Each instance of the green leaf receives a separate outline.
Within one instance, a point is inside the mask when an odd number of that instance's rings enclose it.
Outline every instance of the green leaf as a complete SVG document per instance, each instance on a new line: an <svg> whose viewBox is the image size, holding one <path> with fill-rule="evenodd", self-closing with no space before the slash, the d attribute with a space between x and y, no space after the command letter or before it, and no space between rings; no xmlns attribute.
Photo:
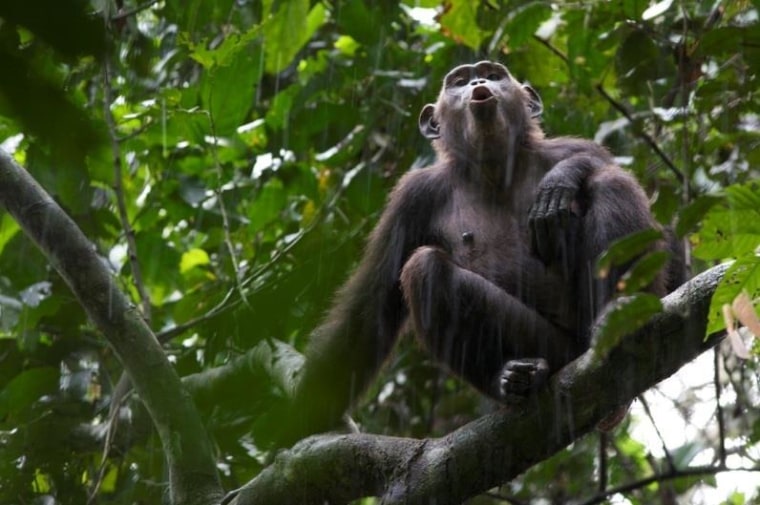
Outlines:
<svg viewBox="0 0 760 505"><path fill-rule="evenodd" d="M69 57L88 54L98 56L102 54L106 39L103 21L90 14L91 3L81 0L29 0L25 1L6 1L0 2L0 17L5 21L15 23L23 26L48 43L63 54Z"/></svg>
<svg viewBox="0 0 760 505"><path fill-rule="evenodd" d="M349 57L354 57L356 50L361 46L355 39L348 35L341 35L334 44L334 47L337 49L343 54Z"/></svg>
<svg viewBox="0 0 760 505"><path fill-rule="evenodd" d="M471 0L453 0L448 3L449 7L445 14L440 19L441 27L448 32L449 36L458 42L466 45L473 49L478 50L483 39L483 34L477 23L477 13L479 2L474 2Z"/></svg>
<svg viewBox="0 0 760 505"><path fill-rule="evenodd" d="M373 5L375 2L366 2L362 0L347 0L340 3L341 7L335 13L336 22L339 27L341 32L346 34L367 47L372 46L376 46L381 40L383 34L383 30L377 28L385 21L390 22L389 16L393 16L391 9L387 4L382 6Z"/></svg>
<svg viewBox="0 0 760 505"><path fill-rule="evenodd" d="M716 205L724 200L724 196L712 195L703 195L696 198L679 212L676 225L676 234L681 237L694 230L704 217L706 213Z"/></svg>
<svg viewBox="0 0 760 505"><path fill-rule="evenodd" d="M689 466L696 456L698 456L706 448L702 442L696 439L695 441L689 442L671 451L673 462L676 468L685 468Z"/></svg>
<svg viewBox="0 0 760 505"><path fill-rule="evenodd" d="M141 230L135 237L137 248L137 252L143 276L143 280L150 288L149 292L151 299L156 301L161 300L169 293L174 283L180 277L177 266L180 262L181 256L175 248L159 234L153 233L149 230Z"/></svg>
<svg viewBox="0 0 760 505"><path fill-rule="evenodd" d="M756 22L745 26L729 26L712 29L704 34L697 48L697 54L702 57L707 56L720 56L729 54L733 55L737 50L738 47L758 47L760 44L760 27Z"/></svg>
<svg viewBox="0 0 760 505"><path fill-rule="evenodd" d="M635 295L618 299L612 303L598 330L596 339L593 345L595 356L603 357L618 344L622 337L635 331L644 326L651 318L662 310L662 305L659 297L646 293L640 293Z"/></svg>
<svg viewBox="0 0 760 505"><path fill-rule="evenodd" d="M756 301L760 298L760 257L753 254L736 260L729 268L714 293L710 303L708 324L706 332L709 335L726 328L722 308L726 304L731 305L733 301L743 290L747 291L751 300Z"/></svg>
<svg viewBox="0 0 760 505"><path fill-rule="evenodd" d="M0 254L2 252L8 242L20 231L20 227L17 221L8 214L6 213L0 216Z"/></svg>
<svg viewBox="0 0 760 505"><path fill-rule="evenodd" d="M723 503L726 505L745 505L749 502L746 501L747 499L743 493L739 491L735 491L731 493Z"/></svg>
<svg viewBox="0 0 760 505"><path fill-rule="evenodd" d="M3 77L0 81L0 115L5 115L19 121L26 133L40 137L41 143L55 160L56 170L72 184L78 185L87 178L85 161L88 153L100 146L105 145L102 124L95 121L65 91L62 83L57 82L57 69L45 62L33 61L4 50L0 46L0 66L3 70ZM65 202L79 211L87 204L71 198Z"/></svg>
<svg viewBox="0 0 760 505"><path fill-rule="evenodd" d="M597 271L601 277L605 277L612 267L623 265L644 253L650 250L655 243L662 238L662 232L654 229L648 229L630 234L613 242L597 261Z"/></svg>
<svg viewBox="0 0 760 505"><path fill-rule="evenodd" d="M663 64L663 54L650 32L642 29L636 29L631 31L619 47L615 55L615 68L621 85L626 89L636 93L645 93L650 81L658 79L667 70Z"/></svg>
<svg viewBox="0 0 760 505"><path fill-rule="evenodd" d="M213 120L213 133L219 136L227 136L232 134L247 118L255 99L256 89L262 73L260 62L261 49L252 43L243 45L241 40L241 43L231 46L226 54L220 55L204 74L200 87L202 100ZM208 131L212 131L209 124Z"/></svg>
<svg viewBox="0 0 760 505"><path fill-rule="evenodd" d="M697 236L698 243L694 251L695 256L707 260L724 260L728 258L737 258L744 255L753 254L760 244L760 184L753 182L745 185L737 185L726 188L726 201L721 205L716 205L711 208L705 217L703 225Z"/></svg>
<svg viewBox="0 0 760 505"><path fill-rule="evenodd" d="M281 129L289 125L289 117L295 99L302 89L299 85L295 84L278 93L274 98L267 112L266 119L267 126L273 129Z"/></svg>
<svg viewBox="0 0 760 505"><path fill-rule="evenodd" d="M619 289L625 294L633 294L638 291L643 291L650 285L665 266L672 255L666 251L655 251L647 254L637 261L622 277L618 283Z"/></svg>
<svg viewBox="0 0 760 505"><path fill-rule="evenodd" d="M547 2L537 1L518 8L507 24L507 32L509 35L509 46L513 49L522 45L531 40L541 24L551 16L553 12L552 8Z"/></svg>
<svg viewBox="0 0 760 505"><path fill-rule="evenodd" d="M322 3L317 3L309 12L309 0L288 0L281 3L277 12L264 25L265 42L264 46L266 55L265 64L266 71L271 74L277 74L290 64L296 55L319 27L323 24L326 18L326 11Z"/></svg>
<svg viewBox="0 0 760 505"><path fill-rule="evenodd" d="M180 273L184 274L193 268L210 264L210 258L208 254L204 249L195 248L183 253L180 263Z"/></svg>
<svg viewBox="0 0 760 505"><path fill-rule="evenodd" d="M250 222L251 230L259 231L266 225L278 218L280 214L284 209L286 202L286 195L282 181L276 178L272 178L263 187L250 207L248 215Z"/></svg>
<svg viewBox="0 0 760 505"><path fill-rule="evenodd" d="M710 486L715 488L717 483L716 480L715 475L706 475L702 476L685 476L677 478L672 481L673 485L673 490L680 496L692 490L696 487L701 488L704 486ZM723 504L726 502L720 502Z"/></svg>
<svg viewBox="0 0 760 505"><path fill-rule="evenodd" d="M242 34L232 34L228 36L216 47L211 49L208 40L204 39L199 43L195 43L188 38L188 34L180 34L180 42L186 44L190 52L190 57L201 64L205 68L210 70L218 66L225 66L233 64L240 52L250 48L250 44L262 34L261 25L255 25L251 28Z"/></svg>
<svg viewBox="0 0 760 505"><path fill-rule="evenodd" d="M54 393L58 390L59 374L58 369L50 367L40 367L27 370L14 377L0 393L0 419L17 414L37 401L41 396Z"/></svg>

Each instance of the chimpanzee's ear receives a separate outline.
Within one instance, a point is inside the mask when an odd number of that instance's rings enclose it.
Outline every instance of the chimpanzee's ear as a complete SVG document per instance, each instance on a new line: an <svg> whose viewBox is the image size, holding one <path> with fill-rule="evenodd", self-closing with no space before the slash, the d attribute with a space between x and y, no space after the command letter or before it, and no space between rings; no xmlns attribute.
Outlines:
<svg viewBox="0 0 760 505"><path fill-rule="evenodd" d="M432 140L440 137L440 126L438 122L435 118L435 104L428 104L423 107L419 117L419 128L421 132L427 139Z"/></svg>
<svg viewBox="0 0 760 505"><path fill-rule="evenodd" d="M534 118L540 117L543 111L543 106L542 101L538 93L528 84L525 84L522 86L528 97L528 108L530 112L531 117Z"/></svg>

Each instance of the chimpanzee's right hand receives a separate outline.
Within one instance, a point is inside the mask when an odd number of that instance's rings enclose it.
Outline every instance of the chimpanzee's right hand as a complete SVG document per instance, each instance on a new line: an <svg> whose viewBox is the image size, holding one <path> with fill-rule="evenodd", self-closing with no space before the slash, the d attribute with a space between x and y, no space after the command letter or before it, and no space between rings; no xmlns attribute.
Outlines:
<svg viewBox="0 0 760 505"><path fill-rule="evenodd" d="M539 185L534 203L531 207L528 218L528 225L531 238L531 253L540 259L545 265L558 267L563 273L568 273L574 270L578 255L577 246L581 241L578 235L580 228L580 209L577 201L579 188L557 181L553 181L550 173Z"/></svg>

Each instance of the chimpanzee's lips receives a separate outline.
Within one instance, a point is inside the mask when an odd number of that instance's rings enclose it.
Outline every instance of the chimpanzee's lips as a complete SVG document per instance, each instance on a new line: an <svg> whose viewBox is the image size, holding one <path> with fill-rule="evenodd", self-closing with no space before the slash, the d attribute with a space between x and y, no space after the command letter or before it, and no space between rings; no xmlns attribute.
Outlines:
<svg viewBox="0 0 760 505"><path fill-rule="evenodd" d="M487 86L476 86L472 91L471 99L471 103L483 103L495 98L493 94Z"/></svg>

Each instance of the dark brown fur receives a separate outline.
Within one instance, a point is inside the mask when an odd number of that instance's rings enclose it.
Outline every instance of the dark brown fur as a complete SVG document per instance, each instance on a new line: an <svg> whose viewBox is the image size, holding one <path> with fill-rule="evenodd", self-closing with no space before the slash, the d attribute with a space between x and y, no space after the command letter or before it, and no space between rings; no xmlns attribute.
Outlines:
<svg viewBox="0 0 760 505"><path fill-rule="evenodd" d="M313 335L292 411L299 412L287 440L332 427L371 380L391 350L404 321L409 317L417 335L434 356L483 392L499 401L514 401L542 386L548 376L588 349L589 327L602 307L612 296L620 271L601 281L593 275L594 260L611 242L630 233L657 226L649 212L647 197L634 178L619 168L605 149L590 141L566 137L545 139L537 121L542 102L532 89L517 82L501 64L484 62L456 67L447 76L437 102L422 109L419 128L433 143L439 158L433 166L408 173L398 182L370 239L360 266L340 291L324 323ZM663 294L661 278L651 290Z"/></svg>

